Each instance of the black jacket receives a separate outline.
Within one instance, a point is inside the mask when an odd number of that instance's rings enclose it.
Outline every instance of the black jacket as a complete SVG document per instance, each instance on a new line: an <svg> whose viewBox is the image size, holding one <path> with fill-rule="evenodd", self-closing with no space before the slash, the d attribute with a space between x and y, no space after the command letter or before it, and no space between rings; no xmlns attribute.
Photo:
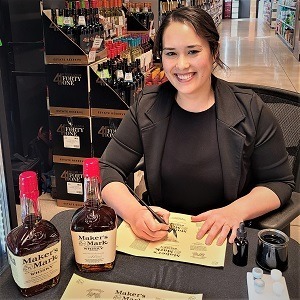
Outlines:
<svg viewBox="0 0 300 300"><path fill-rule="evenodd" d="M255 186L264 186L269 188L277 194L282 204L290 198L294 185L293 176L288 163L286 150L281 130L274 116L261 99L251 90L240 89L234 85L213 77L213 86L215 95L217 119L217 131L224 184L224 198L229 203L246 194ZM162 200L161 177L161 163L170 115L172 106L175 100L176 89L168 82L167 82L159 86L146 87L135 104L131 106L101 158L102 166L102 188L110 182L115 181L123 182L144 155L145 164L145 183L153 204L160 205Z"/></svg>

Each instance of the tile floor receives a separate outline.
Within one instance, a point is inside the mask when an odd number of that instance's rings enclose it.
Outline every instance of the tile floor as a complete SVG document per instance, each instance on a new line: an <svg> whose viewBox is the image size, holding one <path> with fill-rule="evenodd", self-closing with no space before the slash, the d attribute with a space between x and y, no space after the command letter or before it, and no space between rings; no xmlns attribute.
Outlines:
<svg viewBox="0 0 300 300"><path fill-rule="evenodd" d="M223 20L219 28L221 39L221 45L220 52L222 60L230 67L230 72L226 73L219 71L214 73L221 78L234 82L245 82L271 86L294 91L300 92L300 64L284 44L279 39L271 29L260 19L238 19L234 20ZM41 207L44 219L50 219L58 212L69 209L57 206L55 201L47 194L40 196L41 202ZM291 236L300 243L300 216L292 222L291 232ZM19 205L16 206L19 212Z"/></svg>
<svg viewBox="0 0 300 300"><path fill-rule="evenodd" d="M230 71L226 73L222 71L216 71L215 74L219 77L232 82L243 82L263 85L275 87L293 91L300 92L300 63L296 59L291 52L276 35L274 30L270 29L270 27L260 19L237 19L233 20L223 20L219 26L220 38L220 54L221 58L226 65L230 67Z"/></svg>

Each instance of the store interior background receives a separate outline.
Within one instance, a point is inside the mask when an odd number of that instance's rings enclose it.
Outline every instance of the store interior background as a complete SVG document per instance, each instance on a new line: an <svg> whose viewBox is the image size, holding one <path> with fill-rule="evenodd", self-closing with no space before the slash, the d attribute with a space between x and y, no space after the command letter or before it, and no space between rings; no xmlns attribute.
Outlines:
<svg viewBox="0 0 300 300"><path fill-rule="evenodd" d="M4 166L8 188L8 206L11 218L11 226L15 226L19 222L20 210L19 205L16 205L11 171L11 158L15 152L26 157L29 142L36 137L38 131L41 126L48 126L48 111L46 97L46 86L42 27L40 11L40 2L36 0L0 0L0 36L1 40L0 53L0 114L1 136ZM269 28L263 20L263 0L240 0L240 8L244 7L243 14L246 13L247 17L231 20L222 20L219 30L221 34L221 57L231 69L230 73L216 72L216 76L235 82L246 82L277 87L293 91L300 92L300 63L276 36L274 30ZM58 212L70 208L57 207L54 201L49 194L43 194L41 200L43 217L49 219ZM300 242L300 219L299 217L292 223L291 236ZM158 1L151 0L153 11L158 11ZM154 22L158 22L156 17Z"/></svg>

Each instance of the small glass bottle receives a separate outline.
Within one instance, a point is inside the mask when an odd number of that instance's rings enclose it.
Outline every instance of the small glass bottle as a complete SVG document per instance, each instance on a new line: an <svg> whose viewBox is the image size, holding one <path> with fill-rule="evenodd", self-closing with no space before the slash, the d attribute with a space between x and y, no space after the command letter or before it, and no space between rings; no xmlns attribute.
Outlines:
<svg viewBox="0 0 300 300"><path fill-rule="evenodd" d="M247 265L248 257L248 246L247 233L245 229L245 226L243 222L241 222L239 227L237 230L237 235L234 241L233 246L233 263L238 266L245 266Z"/></svg>
<svg viewBox="0 0 300 300"><path fill-rule="evenodd" d="M84 187L84 207L73 216L71 224L71 232L76 264L79 270L83 272L98 272L112 270L114 266L116 253L116 242L117 220L116 215L113 209L103 203L100 196L100 172L99 161L95 158L86 158L83 163Z"/></svg>
<svg viewBox="0 0 300 300"><path fill-rule="evenodd" d="M7 235L6 242L7 240L8 255L13 277L22 295L27 297L32 296L49 289L53 287L59 282L60 274L61 248L61 241L59 233L53 224L48 221L42 219L38 198L39 194L38 188L37 177L36 173L32 171L27 171L20 174L19 181L20 196L22 220L22 225L15 228Z"/></svg>

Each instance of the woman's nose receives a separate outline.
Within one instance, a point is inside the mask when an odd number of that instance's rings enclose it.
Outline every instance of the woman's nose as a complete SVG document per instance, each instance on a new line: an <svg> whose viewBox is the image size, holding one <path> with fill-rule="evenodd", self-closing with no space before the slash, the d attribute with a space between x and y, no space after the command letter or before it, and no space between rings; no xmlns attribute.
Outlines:
<svg viewBox="0 0 300 300"><path fill-rule="evenodd" d="M179 70L181 70L185 69L189 67L189 63L188 59L185 56L182 56L178 57L178 58L176 66Z"/></svg>

